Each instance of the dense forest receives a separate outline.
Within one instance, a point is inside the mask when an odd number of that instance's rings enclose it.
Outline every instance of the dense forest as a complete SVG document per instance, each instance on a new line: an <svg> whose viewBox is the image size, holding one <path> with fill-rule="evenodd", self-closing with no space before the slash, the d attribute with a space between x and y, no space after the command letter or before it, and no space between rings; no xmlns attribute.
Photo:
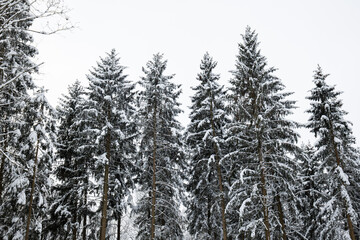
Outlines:
<svg viewBox="0 0 360 240"><path fill-rule="evenodd" d="M0 239L8 240L25 239L73 240L80 239L162 239L225 239L322 239L351 240L360 239L360 154L341 100L341 92L327 82L327 75L319 65L314 69L313 86L306 97L310 102L307 111L310 117L305 125L289 119L296 104L280 79L276 75L276 69L268 64L266 57L261 54L257 33L248 26L242 35L228 88L219 83L220 76L216 71L217 62L206 52L199 62L200 67L191 101L190 123L184 127L177 116L183 112L179 98L182 87L173 82L174 74L166 73L167 62L163 54L157 53L143 66L141 78L136 82L130 81L116 51L112 50L96 61L86 76L88 83L85 87L77 80L70 86L56 107L51 106L46 99L46 90L35 83L34 78L40 66L33 61L38 52L33 43L33 32L29 30L35 19L42 16L30 12L30 2L25 0L0 0L0 226ZM315 144L299 144L298 128L308 128L316 138Z"/></svg>

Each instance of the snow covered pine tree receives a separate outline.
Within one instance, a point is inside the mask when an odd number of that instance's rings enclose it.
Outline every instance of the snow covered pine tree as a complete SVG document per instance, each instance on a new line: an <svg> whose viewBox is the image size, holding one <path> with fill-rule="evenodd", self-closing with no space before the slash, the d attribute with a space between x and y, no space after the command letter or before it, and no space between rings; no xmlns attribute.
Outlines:
<svg viewBox="0 0 360 240"><path fill-rule="evenodd" d="M92 70L88 76L89 83L88 94L88 98L85 104L84 111L87 117L88 125L87 133L95 140L94 149L94 155L96 159L94 173L94 177L98 180L102 179L103 185L103 195L101 203L101 218L100 239L104 240L106 237L108 218L118 221L117 227L120 228L121 216L123 209L121 202L128 191L132 184L131 173L133 165L135 150L134 140L136 136L136 128L133 118L134 110L132 104L134 85L129 82L123 72L125 68L119 64L119 59L115 50L112 50L105 58L101 58L96 67ZM120 235L120 229L118 229L118 239ZM109 211L112 215L108 215L108 208L110 207Z"/></svg>
<svg viewBox="0 0 360 240"><path fill-rule="evenodd" d="M213 60L207 52L201 61L200 67L201 71L198 75L199 85L193 88L196 92L192 99L191 113L190 116L191 122L188 127L186 133L186 141L190 156L189 181L187 188L190 195L190 199L189 206L187 210L189 218L189 231L194 239L221 239L227 239L225 211L227 191L224 187L223 181L224 169L220 163L224 149L223 128L229 121L225 113L225 92L218 82L220 76L212 72L218 63Z"/></svg>
<svg viewBox="0 0 360 240"><path fill-rule="evenodd" d="M1 112L0 141L1 158L0 179L0 199L2 198L3 192L9 182L6 177L9 173L11 167L10 160L16 152L18 144L17 134L20 134L19 129L21 122L22 109L26 103L25 102L29 97L28 91L36 88L30 73L36 70L36 65L33 63L31 58L35 56L37 50L31 45L32 41L32 37L26 31L32 23L32 20L24 21L12 21L7 23L11 18L18 19L27 18L30 13L28 4L21 2L17 4L9 4L9 8L2 7L0 13L0 92L0 108ZM10 25L6 29L5 25Z"/></svg>
<svg viewBox="0 0 360 240"><path fill-rule="evenodd" d="M144 88L139 94L139 103L140 105L139 114L141 130L139 156L139 169L141 169L139 176L140 191L143 195L139 200L135 212L137 216L135 223L137 224L139 230L136 238L142 240L155 239L182 239L183 235L182 225L183 221L180 212L179 192L182 188L182 182L181 175L183 167L183 146L180 133L181 125L175 118L181 111L177 99L180 93L180 86L170 82L174 75L168 76L164 75L167 63L161 54L155 54L152 60L148 62L143 70L145 76L141 78L140 85Z"/></svg>
<svg viewBox="0 0 360 240"><path fill-rule="evenodd" d="M57 180L52 189L51 204L49 211L49 218L46 230L47 235L47 239L77 239L80 234L80 226L82 222L82 231L83 239L86 239L86 219L91 212L88 206L95 203L90 203L87 199L87 195L89 191L89 168L92 158L88 149L84 149L84 145L90 145L84 135L84 130L86 126L82 114L85 98L84 100L85 91L78 80L68 88L68 95L64 95L60 100L60 103L57 109L59 122L57 138L57 157L56 168L54 172Z"/></svg>
<svg viewBox="0 0 360 240"><path fill-rule="evenodd" d="M43 220L45 220L50 183L49 177L51 167L54 136L54 111L49 105L44 95L45 90L37 88L30 74L37 71L37 65L31 61L38 51L31 45L33 40L28 31L36 17L30 11L30 2L24 1L2 0L0 10L0 106L1 110L0 133L1 166L0 171L0 216L7 216L0 218L0 235L5 239L36 239L42 237Z"/></svg>
<svg viewBox="0 0 360 240"><path fill-rule="evenodd" d="M48 203L47 199L50 193L51 181L50 176L53 159L53 155L55 138L55 111L48 103L44 95L44 89L39 89L33 96L23 100L27 103L22 112L22 123L19 129L19 136L17 142L19 145L17 148L18 152L11 158L10 165L12 170L8 177L9 183L4 190L3 201L1 208L2 215L7 217L2 219L2 233L5 239L39 239L43 236L42 232L47 215Z"/></svg>
<svg viewBox="0 0 360 240"><path fill-rule="evenodd" d="M350 239L352 240L359 239L358 213L359 208L360 178L360 164L357 151L354 149L355 139L352 134L351 127L351 123L345 120L344 117L347 113L342 108L342 101L337 98L341 93L335 90L335 86L330 86L325 82L328 75L323 73L319 65L315 71L313 82L316 86L311 90L311 94L308 98L311 102L311 107L307 112L311 114L307 126L317 137L315 157L321 163L317 171L317 184L322 186L322 195L316 203L320 209L317 218L318 225L316 239Z"/></svg>
<svg viewBox="0 0 360 240"><path fill-rule="evenodd" d="M294 101L284 99L292 93L283 93L284 86L278 78L273 75L275 68L267 68L266 58L260 54L258 49L257 34L247 26L243 39L243 43L239 44L239 52L236 63L236 69L230 82L229 105L232 121L227 127L228 143L236 147L221 161L233 163L230 177L231 185L227 210L228 215L233 217L229 220L229 232L234 239L281 239L294 238L300 234L300 228L289 218L295 213L290 213L296 210L295 202L290 200L294 198L295 160L289 157L298 151L296 144L298 135L294 130L299 124L286 119L294 107Z"/></svg>

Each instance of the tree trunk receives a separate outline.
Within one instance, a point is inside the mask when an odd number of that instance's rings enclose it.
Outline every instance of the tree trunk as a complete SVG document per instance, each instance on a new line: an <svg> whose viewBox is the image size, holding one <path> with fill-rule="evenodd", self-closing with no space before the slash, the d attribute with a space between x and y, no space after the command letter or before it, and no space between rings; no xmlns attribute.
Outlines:
<svg viewBox="0 0 360 240"><path fill-rule="evenodd" d="M4 169L6 156L5 155L4 153L1 159L0 174L0 204L2 201L2 199L3 185Z"/></svg>
<svg viewBox="0 0 360 240"><path fill-rule="evenodd" d="M84 192L84 205L86 209L84 214L83 217L83 221L82 238L84 240L86 240L86 236L87 224L87 186L88 188L87 184L87 180L86 182L86 186Z"/></svg>
<svg viewBox="0 0 360 240"><path fill-rule="evenodd" d="M258 138L258 156L260 164L261 170L261 184L262 194L263 212L264 216L265 234L265 240L270 240L270 228L268 212L267 199L266 179L265 176L265 164L263 159L262 150L262 142L259 136Z"/></svg>
<svg viewBox="0 0 360 240"><path fill-rule="evenodd" d="M305 190L307 190L307 194L306 195L310 201L310 206L313 208L315 200L314 197L315 199L314 192L312 195L311 193L315 188L314 179L313 181L314 171L314 167L315 166L311 165L311 169L312 170L308 171L307 176L311 176L311 178L309 178L309 187ZM310 221L313 223L309 231L309 235L308 233L309 239L314 239L315 237L315 224L314 224L316 217L314 216L313 209L311 209L310 212L311 213L309 221ZM304 210L307 211L307 210L308 209Z"/></svg>
<svg viewBox="0 0 360 240"><path fill-rule="evenodd" d="M282 234L282 238L283 240L287 240L287 235L285 229L285 225L284 216L282 208L281 200L279 195L276 195L276 200L278 208L280 224L281 224Z"/></svg>
<svg viewBox="0 0 360 240"><path fill-rule="evenodd" d="M105 143L106 147L106 151L107 161L108 161L105 165L105 173L104 178L103 193L102 212L101 225L100 240L105 240L106 233L107 215L107 211L108 191L108 179L109 171L110 151L110 143L111 145L110 133L108 132L106 137L106 141Z"/></svg>
<svg viewBox="0 0 360 240"><path fill-rule="evenodd" d="M211 217L211 204L212 206L211 202L210 197L208 197L207 206L207 228L208 236L211 237L212 235L212 231L211 233L212 228L210 219ZM208 178L210 178L210 173L209 176Z"/></svg>
<svg viewBox="0 0 360 240"><path fill-rule="evenodd" d="M83 217L83 224L82 235L82 239L85 240L86 240L87 234L87 225L86 227L87 223L87 217L86 213Z"/></svg>
<svg viewBox="0 0 360 240"><path fill-rule="evenodd" d="M2 200L3 183L4 173L5 160L6 158L5 154L7 147L7 142L5 139L5 142L3 150L3 155L1 159L0 176L0 204ZM4 83L4 75L3 70L4 69L0 68L0 85ZM2 61L4 54L4 49L3 46L0 50L0 64L1 66L3 61ZM6 127L3 128L6 128L1 130L5 130L3 132L3 134L6 134L7 132ZM6 117L6 115L4 115L1 117ZM1 24L3 22L1 21L0 21Z"/></svg>
<svg viewBox="0 0 360 240"><path fill-rule="evenodd" d="M121 215L119 214L117 221L117 240L120 240L121 238Z"/></svg>
<svg viewBox="0 0 360 240"><path fill-rule="evenodd" d="M240 236L240 240L245 240L245 236L244 231L241 231Z"/></svg>
<svg viewBox="0 0 360 240"><path fill-rule="evenodd" d="M220 193L221 201L221 206L222 222L223 236L223 240L227 240L227 226L225 214L225 202L223 186L222 181L222 176L220 163L220 159L218 146L215 141L214 143L213 141L215 153L216 166L218 179ZM211 96L212 98L210 104L210 113L211 121L212 133L214 139L216 137L216 135L213 112L213 102L214 100L212 94Z"/></svg>
<svg viewBox="0 0 360 240"><path fill-rule="evenodd" d="M76 206L75 211L73 218L72 234L73 238L72 236L72 239L75 240L77 239L77 208Z"/></svg>
<svg viewBox="0 0 360 240"><path fill-rule="evenodd" d="M39 142L39 133L37 136L37 140L35 156L35 160L33 168L33 173L31 189L30 197L29 202L29 208L27 217L26 232L25 236L25 240L28 240L29 238L29 230L30 226L32 209L33 197L35 188L36 174L38 158Z"/></svg>
<svg viewBox="0 0 360 240"><path fill-rule="evenodd" d="M151 214L152 218L151 223L151 240L155 239L155 214L156 194L156 161L157 141L157 116L156 118L157 110L157 103L156 100L154 104L153 121L153 169L152 188L152 199Z"/></svg>
<svg viewBox="0 0 360 240"><path fill-rule="evenodd" d="M110 149L111 151L111 136L110 131L108 128L105 140L105 146L107 162L106 161L105 168L104 179L103 192L102 213L101 223L100 236L100 240L105 240L106 234L107 216L107 212L108 192L108 186L109 170L109 166L111 154ZM110 121L111 119L111 109L109 104L107 107L107 120Z"/></svg>
<svg viewBox="0 0 360 240"><path fill-rule="evenodd" d="M4 183L3 182L4 176L4 172L6 156L5 154L7 147L7 140L6 138L3 149L4 152L2 154L0 170L0 203L2 202L3 188ZM3 133L6 134L7 130L7 129L5 126ZM0 72L1 74L1 69Z"/></svg>
<svg viewBox="0 0 360 240"><path fill-rule="evenodd" d="M335 139L332 122L330 120L330 126L331 140L333 145L335 156L337 162L337 166L341 168L343 170L344 168L343 163L340 158L338 151L336 141L335 143ZM346 199L343 199L346 211L346 215L349 231L349 233L351 240L356 240L355 235L354 229L351 217L348 210L349 207L346 201ZM340 179L341 186L342 185L345 189L345 185L344 182Z"/></svg>

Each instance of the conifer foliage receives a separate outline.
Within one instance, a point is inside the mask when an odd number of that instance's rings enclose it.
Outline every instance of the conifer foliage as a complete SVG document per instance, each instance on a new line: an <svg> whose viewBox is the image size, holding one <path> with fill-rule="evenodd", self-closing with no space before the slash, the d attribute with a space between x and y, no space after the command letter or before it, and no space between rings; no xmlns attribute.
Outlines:
<svg viewBox="0 0 360 240"><path fill-rule="evenodd" d="M87 188L88 178L88 168L89 160L86 153L82 150L84 125L81 118L81 114L84 103L84 97L85 91L78 80L68 88L68 95L64 95L57 109L59 123L57 137L57 166L54 172L56 177L59 182L54 185L52 191L52 204L50 208L50 218L48 222L46 232L51 233L47 238L59 239L55 237L60 235L62 239L76 239L79 234L79 227L82 219L86 218L87 208L87 204L84 200Z"/></svg>
<svg viewBox="0 0 360 240"><path fill-rule="evenodd" d="M226 229L225 206L225 201L227 190L223 183L224 168L220 164L220 160L225 152L223 128L229 121L225 111L225 92L218 82L220 76L213 71L217 64L207 52L201 61L200 67L201 71L198 75L197 79L200 83L192 89L196 92L192 98L191 115L190 113L191 122L188 127L186 133L186 141L190 157L189 162L189 183L187 186L190 196L189 208L187 209L189 217L189 230L194 239L227 239Z"/></svg>
<svg viewBox="0 0 360 240"><path fill-rule="evenodd" d="M2 6L0 24L1 27L0 32L0 112L1 110L0 133L1 164L0 173L0 202L8 182L7 177L10 173L12 164L8 161L13 158L18 145L17 140L23 112L22 110L29 98L29 91L35 89L35 85L29 72L36 70L36 66L32 61L32 57L34 57L37 51L31 44L33 39L31 35L26 32L33 21L16 21L19 19L29 17L29 7L27 3L21 1L16 4L12 3L6 8ZM9 21L10 18L14 18L14 21ZM4 28L5 22L8 27Z"/></svg>
<svg viewBox="0 0 360 240"><path fill-rule="evenodd" d="M316 202L320 209L317 218L318 226L316 239L356 239L356 228L358 227L359 217L356 208L359 198L359 189L360 164L357 153L353 146L355 142L351 129L351 123L343 118L347 114L342 108L342 101L337 98L342 93L335 91L335 87L327 84L326 81L328 74L324 74L320 66L315 71L313 80L315 87L311 90L311 94L308 98L311 102L311 107L307 112L311 114L307 127L314 133L317 138L315 157L321 163L317 172L318 178L317 184L323 185L321 198Z"/></svg>
<svg viewBox="0 0 360 240"><path fill-rule="evenodd" d="M273 75L275 69L267 66L266 60L258 48L257 34L247 26L243 39L243 43L239 43L239 52L236 62L236 68L233 72L233 77L230 82L229 106L233 121L227 127L228 143L235 147L230 153L225 156L223 161L231 162L236 166L231 166L232 173L229 177L231 182L230 194L230 201L228 205L228 214L232 217L229 224L231 233L234 238L259 239L286 239L292 235L296 235L298 230L291 221L290 217L295 209L294 203L285 200L294 197L293 182L295 178L295 160L289 156L297 151L296 143L298 135L294 130L298 125L286 118L294 107L294 101L286 100L290 93L283 93L284 86L278 78Z"/></svg>
<svg viewBox="0 0 360 240"><path fill-rule="evenodd" d="M136 223L139 229L136 239L182 239L183 233L182 226L183 220L180 212L179 191L182 191L182 180L180 178L183 166L183 150L180 132L182 125L175 119L181 111L177 100L180 93L180 86L171 82L173 75L166 76L164 72L167 65L167 61L163 59L163 55L156 53L143 70L145 76L141 78L140 84L143 89L139 94L140 133L139 166L140 171L138 179L142 196L139 200L138 205L135 211L137 215Z"/></svg>
<svg viewBox="0 0 360 240"><path fill-rule="evenodd" d="M181 86L174 83L174 75L166 75L167 62L161 54L155 54L143 69L138 91L128 77L114 49L101 58L87 76L88 88L83 88L78 80L70 86L56 110L47 102L45 89L38 87L33 78L39 67L33 60L37 53L31 33L50 34L73 27L60 24L58 28L41 31L31 29L34 20L54 16L67 19L61 0L0 0L0 240L39 239L59 240L96 239L105 240L127 238L143 240L222 239L283 239L318 239L355 240L360 238L360 153L355 147L355 140L338 91L327 83L328 74L324 74L318 65L313 78L314 87L307 98L311 102L310 117L306 126L316 137L316 144L297 147L298 135L295 130L300 124L288 119L295 105L281 80L275 76L276 69L268 66L266 58L260 52L257 34L247 26L238 49L235 66L228 90L218 83L221 75L214 73L217 63L208 53L203 56L191 104L190 123L184 133L178 118L182 112L179 101ZM131 207L131 214L125 215Z"/></svg>
<svg viewBox="0 0 360 240"><path fill-rule="evenodd" d="M299 168L297 172L298 175L297 180L297 193L299 213L298 218L300 222L304 229L303 234L307 239L316 239L316 230L319 223L317 220L317 216L319 211L319 207L316 203L319 198L322 187L318 178L318 171L320 163L316 157L315 159L315 148L309 143L301 147L301 152L298 154L297 159L299 163Z"/></svg>
<svg viewBox="0 0 360 240"><path fill-rule="evenodd" d="M88 76L89 83L88 92L88 97L84 107L84 113L86 117L87 125L86 134L96 141L91 142L94 156L96 160L93 170L94 178L102 182L101 218L100 239L104 240L106 236L108 222L108 218L116 218L117 221L121 221L122 207L121 202L132 181L131 177L132 165L133 164L135 128L133 116L134 112L132 105L133 103L133 91L134 86L127 80L123 72L125 68L119 64L119 59L115 50L112 50L105 58L101 58L96 67L92 70ZM108 205L112 207L111 215L108 214ZM116 200L116 206L113 204Z"/></svg>
<svg viewBox="0 0 360 240"><path fill-rule="evenodd" d="M27 105L25 106L22 118L23 123L19 130L19 136L17 140L19 145L17 149L16 155L11 158L9 163L12 169L11 174L8 179L8 185L4 190L3 201L1 208L2 216L7 216L2 223L2 234L10 239L34 239L42 237L43 224L47 217L48 199L52 183L50 176L54 156L53 156L55 137L55 111L48 103L44 95L44 89L39 89L33 96L26 99Z"/></svg>
<svg viewBox="0 0 360 240"><path fill-rule="evenodd" d="M35 85L31 73L37 71L37 66L32 60L38 51L32 45L33 39L28 31L32 23L32 15L29 1L1 1L0 14L0 120L0 157L1 161L0 174L0 236L4 239L35 239L40 238L44 226L43 222L46 217L48 205L47 199L50 192L51 181L49 177L53 159L53 145L55 138L55 129L54 122L55 112L45 99L45 91Z"/></svg>

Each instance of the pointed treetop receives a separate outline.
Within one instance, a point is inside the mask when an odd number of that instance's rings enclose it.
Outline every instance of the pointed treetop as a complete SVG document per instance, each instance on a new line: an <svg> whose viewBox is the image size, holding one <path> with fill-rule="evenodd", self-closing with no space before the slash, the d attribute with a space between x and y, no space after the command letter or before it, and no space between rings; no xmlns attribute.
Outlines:
<svg viewBox="0 0 360 240"><path fill-rule="evenodd" d="M245 32L245 34L241 34L244 44L240 43L239 46L240 49L250 49L253 51L247 51L248 54L252 53L256 53L256 55L260 55L260 50L257 50L258 46L261 43L259 42L258 41L258 35L255 30L250 30L252 29L248 26L247 25Z"/></svg>
<svg viewBox="0 0 360 240"><path fill-rule="evenodd" d="M148 61L146 65L146 67L150 70L146 70L143 66L143 72L146 73L146 74L151 72L157 76L161 76L166 67L167 63L167 60L163 60L163 58L164 54L156 53L155 55L154 53L152 60Z"/></svg>
<svg viewBox="0 0 360 240"><path fill-rule="evenodd" d="M213 59L207 51L204 55L202 61L201 59L200 69L203 70L209 70L215 68L217 66L217 62L215 61L213 61Z"/></svg>
<svg viewBox="0 0 360 240"><path fill-rule="evenodd" d="M146 63L146 67L141 68L143 72L146 76L141 78L144 80L147 79L147 81L153 82L156 85L163 81L166 81L173 78L176 74L168 75L163 75L164 72L167 66L167 60L163 60L163 54L157 53L153 55L153 58ZM140 85L144 85L144 81L143 83L141 80Z"/></svg>
<svg viewBox="0 0 360 240"><path fill-rule="evenodd" d="M313 82L317 85L315 86L320 87L326 84L324 82L325 80L330 74L324 74L320 65L318 63L316 71L315 69L314 71L313 80Z"/></svg>

